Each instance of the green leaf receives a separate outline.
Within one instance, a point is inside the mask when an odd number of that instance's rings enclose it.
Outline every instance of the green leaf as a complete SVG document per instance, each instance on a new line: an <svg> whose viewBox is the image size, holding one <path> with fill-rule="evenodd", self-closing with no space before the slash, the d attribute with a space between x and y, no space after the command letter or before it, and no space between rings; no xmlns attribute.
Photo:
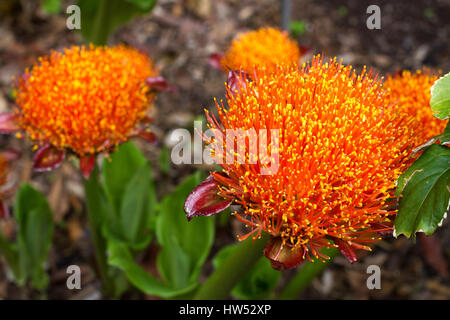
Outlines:
<svg viewBox="0 0 450 320"><path fill-rule="evenodd" d="M48 277L45 271L44 265L49 251L54 227L52 213L47 201L45 197L39 192L27 184L23 184L20 188L16 198L14 209L18 224L18 244L20 259L21 274L23 277L22 282L28 277L31 278L31 283L33 287L40 290L45 288L48 283Z"/></svg>
<svg viewBox="0 0 450 320"><path fill-rule="evenodd" d="M163 199L160 206L160 211L157 222L156 231L158 241L165 250L183 251L189 259L189 279L185 279L183 283L191 283L191 281L196 281L199 275L213 243L214 235L214 219L211 217L197 217L188 223L184 210L184 202L190 192L202 181L200 172L189 177L175 189L173 193ZM182 283L183 281L173 278L169 278L169 273L163 270L171 267L171 264L176 263L177 258L175 254L171 253L164 253L167 255L159 262L159 267L160 273L165 274L173 286L175 282Z"/></svg>
<svg viewBox="0 0 450 320"><path fill-rule="evenodd" d="M298 37L305 33L307 27L306 23L300 20L296 20L298 21L292 21L289 26L289 29L293 37Z"/></svg>
<svg viewBox="0 0 450 320"><path fill-rule="evenodd" d="M273 291L277 285L281 276L280 272L272 268L268 259L262 256L258 261L243 277L241 281L236 286L232 291L233 296L239 299L265 299L270 298ZM213 264L215 268L219 267L222 262L226 259L231 252L237 248L238 244L234 244L223 248L215 257L213 260Z"/></svg>
<svg viewBox="0 0 450 320"><path fill-rule="evenodd" d="M430 105L435 117L442 120L450 118L450 73L449 73L437 80L434 84L431 89L431 96Z"/></svg>
<svg viewBox="0 0 450 320"><path fill-rule="evenodd" d="M61 10L61 0L44 0L42 4L42 7L44 11L48 14L52 15L53 14L58 14Z"/></svg>
<svg viewBox="0 0 450 320"><path fill-rule="evenodd" d="M150 12L156 4L156 0L79 0L78 3L82 13L81 26L81 32L86 42L91 42L97 45L102 45L106 44L109 37L116 29L129 21L137 15Z"/></svg>
<svg viewBox="0 0 450 320"><path fill-rule="evenodd" d="M8 266L12 276L16 280L21 279L20 273L19 260L19 256L17 250L17 245L7 240L2 233L1 228L0 229L0 254L4 259Z"/></svg>
<svg viewBox="0 0 450 320"><path fill-rule="evenodd" d="M109 159L105 157L102 167L102 175L107 196L110 201L113 205L114 212L118 215L122 206L122 201L128 184L140 168L147 163L146 159L139 149L130 142L128 142L121 145L116 152L111 155Z"/></svg>
<svg viewBox="0 0 450 320"><path fill-rule="evenodd" d="M161 149L161 153L159 159L159 167L161 172L165 174L168 174L170 170L170 159L169 150L166 146Z"/></svg>
<svg viewBox="0 0 450 320"><path fill-rule="evenodd" d="M398 181L397 194L402 196L399 203L399 211L396 217L394 231L395 236L402 234L409 237L419 231L425 232L426 236L432 234L441 223L448 209L450 196L449 184L450 178L450 148L439 145L432 145L400 177Z"/></svg>
<svg viewBox="0 0 450 320"><path fill-rule="evenodd" d="M124 271L131 283L143 292L150 295L158 296L164 298L169 298L177 296L193 290L197 284L195 283L181 289L175 289L168 286L152 275L140 267L134 260L126 244L111 239L108 242L108 263Z"/></svg>
<svg viewBox="0 0 450 320"><path fill-rule="evenodd" d="M171 243L166 244L162 249L158 256L157 261L158 265L158 269L161 275L167 283L171 284L175 288L184 288L189 286L190 270L189 270L191 262L189 256L185 253L176 239L175 235L169 238Z"/></svg>
<svg viewBox="0 0 450 320"><path fill-rule="evenodd" d="M148 232L148 228L150 221L150 217L149 202L153 200L149 200L151 177L151 172L148 164L144 164L135 174L126 187L121 207L119 220L122 234L132 248L136 250L144 249L150 240L150 233Z"/></svg>

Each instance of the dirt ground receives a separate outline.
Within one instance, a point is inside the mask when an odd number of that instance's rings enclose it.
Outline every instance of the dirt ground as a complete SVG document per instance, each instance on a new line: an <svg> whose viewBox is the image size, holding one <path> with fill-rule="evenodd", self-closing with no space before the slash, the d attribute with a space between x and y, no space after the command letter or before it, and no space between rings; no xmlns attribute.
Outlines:
<svg viewBox="0 0 450 320"><path fill-rule="evenodd" d="M154 164L159 197L171 191L186 175L195 171L194 166L172 166L168 174L161 173L157 164L162 145L170 146L171 130L181 127L192 127L192 121L213 105L213 97L223 98L225 75L207 64L210 53L222 52L237 33L267 25L280 26L280 0L160 0L152 14L137 19L116 32L110 44L127 43L148 53L166 78L179 89L176 93L161 93L156 104L155 122L152 127L160 142L159 146L139 145ZM336 56L359 70L366 65L382 75L404 69L414 69L426 66L445 72L450 71L450 0L408 1L373 1L293 0L291 17L293 21L302 21L306 26L305 32L297 37L299 44L312 48L305 61L314 54L322 53L326 56ZM418 245L404 238L384 240L377 243L372 251L352 266L342 257L336 258L334 262L302 295L301 299L450 299L450 280L448 276L448 264L450 260L450 239L449 224L445 223L438 231L432 247L425 256ZM33 180L33 185L45 192L54 211L57 224L49 264L51 279L47 299L96 299L101 297L98 281L90 267L93 263L92 250L83 207L84 197L80 178L71 164L67 163L51 174L31 173L30 151L16 165L14 175L22 180ZM9 111L12 101L10 97L12 77L21 74L25 68L31 66L37 57L73 44L82 44L79 34L65 29L65 15L48 16L39 9L35 1L23 1L22 9L10 12L0 5L0 112ZM18 288L8 281L4 266L0 263L0 298L42 298L35 292ZM70 264L80 265L83 272L83 290L72 293L65 288L66 273L65 268ZM212 255L219 248L234 241L237 224L232 221L219 229ZM373 264L380 265L382 272L382 290L368 290L366 286L367 266ZM366 26L367 8L371 3L381 7L381 30L369 30ZM0 140L0 147L18 146L23 150L32 150L27 142L4 136ZM10 220L0 222L5 234L14 234L14 223ZM147 298L138 293L130 293L125 299ZM149 261L155 250L153 245L143 259ZM288 281L294 271L284 272L282 283ZM211 268L208 261L205 272ZM439 260L441 247L443 260Z"/></svg>

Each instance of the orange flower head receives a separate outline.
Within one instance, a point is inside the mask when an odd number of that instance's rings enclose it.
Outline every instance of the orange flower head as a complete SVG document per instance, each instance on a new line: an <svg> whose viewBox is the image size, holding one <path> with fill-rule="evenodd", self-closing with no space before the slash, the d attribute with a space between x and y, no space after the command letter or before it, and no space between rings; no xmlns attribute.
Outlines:
<svg viewBox="0 0 450 320"><path fill-rule="evenodd" d="M65 50L64 53L52 52L49 56L41 58L18 82L16 89L17 94L16 103L18 107L15 113L15 120L20 128L30 138L38 144L47 144L60 150L68 150L81 157L108 150L122 142L127 141L141 123L146 120L154 99L154 94L149 89L146 79L157 74L151 59L134 49L121 45L112 48L91 46L88 48L75 46Z"/></svg>
<svg viewBox="0 0 450 320"><path fill-rule="evenodd" d="M229 87L227 96L228 108L218 104L218 119L207 112L210 127L220 133L211 138L205 138L210 144L214 160L222 165L223 173L216 172L211 175L218 187L218 195L223 199L229 199L240 205L243 211L234 213L236 217L252 229L248 235L258 237L261 231L268 232L275 239L266 250L275 264L281 256L287 256L285 250L292 251L297 263L305 257L327 258L317 249L324 246L337 246L351 262L357 261L353 249L369 249L364 243L378 240L380 233L392 231L391 217L397 213L392 207L395 187L397 179L411 161L410 157L415 130L413 117L399 112L388 103L380 80L365 70L358 76L350 66L343 66L334 59L324 63L320 57L315 57L309 66L304 66L299 70L296 66L280 67L272 74L261 68L256 69L254 81L241 77L238 89ZM229 130L247 133L244 142L228 144ZM198 214L194 196L189 197L185 206L188 217ZM250 133L254 131L258 139L258 153L250 152ZM200 205L211 206L214 198L202 199ZM221 161L229 154L234 161ZM246 147L245 152L237 151L242 144ZM211 215L202 208L200 215ZM222 158L218 150L224 150Z"/></svg>
<svg viewBox="0 0 450 320"><path fill-rule="evenodd" d="M267 72L271 72L275 70L277 64L298 64L302 53L296 42L290 39L287 33L274 28L264 28L254 31L245 33L238 36L232 43L225 53L220 62L222 66L225 70L242 70L252 75L256 66L265 67Z"/></svg>
<svg viewBox="0 0 450 320"><path fill-rule="evenodd" d="M388 97L390 102L396 104L404 111L416 118L420 126L417 132L417 139L416 146L424 143L433 137L443 132L448 121L439 120L433 116L429 103L431 98L431 88L434 82L439 78L438 75L434 74L429 70L417 70L416 72L404 71L394 76L388 76L383 87L389 91Z"/></svg>

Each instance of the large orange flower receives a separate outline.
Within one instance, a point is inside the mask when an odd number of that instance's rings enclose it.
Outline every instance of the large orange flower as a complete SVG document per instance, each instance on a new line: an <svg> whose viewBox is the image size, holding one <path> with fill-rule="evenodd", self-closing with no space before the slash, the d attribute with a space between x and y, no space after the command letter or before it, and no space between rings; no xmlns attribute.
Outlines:
<svg viewBox="0 0 450 320"><path fill-rule="evenodd" d="M415 72L407 71L403 71L393 76L388 76L383 86L389 91L388 97L391 102L398 105L402 110L415 117L420 124L421 130L417 132L417 140L415 145L421 145L433 137L443 132L448 121L440 120L433 116L429 102L431 97L431 88L434 82L440 77L429 70L418 70Z"/></svg>
<svg viewBox="0 0 450 320"><path fill-rule="evenodd" d="M58 166L67 150L79 157L82 171L88 176L95 162L95 155L100 152L108 151L133 136L140 135L146 137L150 135L143 127L149 121L148 114L151 109L155 94L151 89L164 81L158 75L150 58L134 49L122 45L114 47L73 47L62 52L53 52L48 56L42 58L16 82L16 109L12 115L1 115L0 130L8 133L16 129L21 131L18 136L25 135L42 147L35 155L35 169L43 171Z"/></svg>
<svg viewBox="0 0 450 320"><path fill-rule="evenodd" d="M303 52L294 40L290 39L287 33L274 28L262 28L257 30L241 34L233 41L220 61L222 68L228 71L237 70L242 70L252 75L255 67L265 67L267 72L273 72L278 64L298 64L301 56Z"/></svg>
<svg viewBox="0 0 450 320"><path fill-rule="evenodd" d="M352 263L357 259L354 249L370 249L365 244L380 238L380 233L392 231L391 217L396 214L393 198L397 179L411 161L410 156L416 127L413 117L400 112L389 104L379 79L366 72L356 75L350 66L343 66L334 60L325 63L317 56L310 65L299 69L295 67L281 67L272 73L257 68L255 81L240 76L227 91L228 108L218 104L218 119L208 113L209 124L216 130L211 140L205 137L214 151L213 158L223 167L223 172L215 172L192 192L186 201L185 210L189 219L198 215L212 215L234 203L241 205L242 211L234 215L251 228L250 234L257 238L263 230L273 236L265 252L276 268L292 267L307 257L325 258L318 249L324 246L337 246ZM230 145L228 139L230 132L248 133L246 140ZM258 136L258 153L251 152L249 133L254 130ZM262 146L267 149L266 139L270 142L268 150L261 153ZM247 146L245 152L238 151L241 145ZM232 161L221 161L231 154Z"/></svg>

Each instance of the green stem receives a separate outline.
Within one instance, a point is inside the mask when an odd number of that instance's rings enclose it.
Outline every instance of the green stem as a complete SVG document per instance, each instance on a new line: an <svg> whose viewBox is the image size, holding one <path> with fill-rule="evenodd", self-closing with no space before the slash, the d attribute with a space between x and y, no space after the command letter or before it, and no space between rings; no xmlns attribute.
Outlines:
<svg viewBox="0 0 450 320"><path fill-rule="evenodd" d="M107 247L106 241L102 234L102 224L105 220L104 203L105 199L99 183L99 171L96 165L94 169L91 173L89 180L84 180L85 193L87 208L87 215L91 233L99 274L102 281L104 292L109 295L114 295L114 281L110 278L106 255Z"/></svg>
<svg viewBox="0 0 450 320"><path fill-rule="evenodd" d="M20 277L20 269L19 264L18 257L13 250L12 251L11 245L4 237L1 231L0 229L0 253L5 259L9 267L13 273L16 280Z"/></svg>
<svg viewBox="0 0 450 320"><path fill-rule="evenodd" d="M227 298L231 291L253 265L262 257L264 248L267 242L267 238L264 237L256 240L248 239L240 244L214 272L200 288L193 299L197 300L222 300Z"/></svg>
<svg viewBox="0 0 450 320"><path fill-rule="evenodd" d="M281 291L277 298L281 300L292 300L297 298L308 286L313 279L317 276L331 263L333 259L339 252L339 250L335 248L323 248L322 252L330 257L330 259L324 262L317 260L313 262L306 262L304 266L299 270L285 287Z"/></svg>
<svg viewBox="0 0 450 320"><path fill-rule="evenodd" d="M108 38L108 30L110 21L108 14L108 6L114 4L110 1L104 0L99 0L98 9L97 14L93 23L92 35L91 40L93 44L98 45L106 45Z"/></svg>

